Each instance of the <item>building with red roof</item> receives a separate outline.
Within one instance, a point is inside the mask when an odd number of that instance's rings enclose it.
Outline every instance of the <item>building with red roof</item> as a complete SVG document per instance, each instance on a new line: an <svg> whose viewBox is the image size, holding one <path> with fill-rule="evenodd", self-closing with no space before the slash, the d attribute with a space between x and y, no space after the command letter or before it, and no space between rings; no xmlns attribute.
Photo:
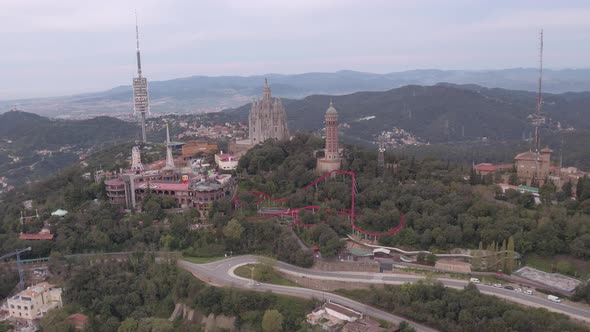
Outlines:
<svg viewBox="0 0 590 332"><path fill-rule="evenodd" d="M68 315L68 319L73 328L77 330L82 330L88 327L88 316L80 313L76 313L69 316Z"/></svg>
<svg viewBox="0 0 590 332"><path fill-rule="evenodd" d="M54 234L26 234L22 233L19 235L19 239L22 240L52 240L54 236Z"/></svg>
<svg viewBox="0 0 590 332"><path fill-rule="evenodd" d="M129 170L120 172L117 177L105 180L105 191L110 203L116 205L124 206L128 209L133 210L140 208L143 201L148 195L166 196L174 198L176 204L175 208L196 208L203 218L208 214L209 206L215 201L232 196L235 188L235 180L230 174L218 174L211 170L207 172L202 163L197 167L191 164L182 167L168 166L161 169L153 169L148 166L147 170L133 171Z"/></svg>
<svg viewBox="0 0 590 332"><path fill-rule="evenodd" d="M215 162L219 168L219 169L224 170L234 170L238 167L239 158L234 156L234 155L227 153L223 153L223 151L221 151L221 153L215 155Z"/></svg>

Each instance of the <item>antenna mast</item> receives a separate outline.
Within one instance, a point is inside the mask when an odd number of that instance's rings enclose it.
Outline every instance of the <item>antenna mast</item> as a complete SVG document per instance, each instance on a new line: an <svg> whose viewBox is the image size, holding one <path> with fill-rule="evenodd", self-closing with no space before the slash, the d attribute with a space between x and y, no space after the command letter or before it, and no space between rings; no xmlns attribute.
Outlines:
<svg viewBox="0 0 590 332"><path fill-rule="evenodd" d="M537 108L537 119L539 120L535 127L535 148L538 153L540 146L540 126L544 119L541 112L542 102L542 88L543 66L543 31L541 28L540 37L539 62L539 72L538 85Z"/></svg>
<svg viewBox="0 0 590 332"><path fill-rule="evenodd" d="M136 49L137 61L138 77L140 78L142 77L141 64L140 50L139 41L139 35L138 22L137 11L135 11L136 29Z"/></svg>
<svg viewBox="0 0 590 332"><path fill-rule="evenodd" d="M540 169L539 171L540 155L540 132L541 126L545 124L546 120L542 112L542 94L543 60L543 31L541 28L540 35L539 60L539 68L538 89L537 104L536 111L531 115L529 117L533 126L535 127L535 154L536 158L535 163L535 179L539 182Z"/></svg>
<svg viewBox="0 0 590 332"><path fill-rule="evenodd" d="M136 26L136 47L137 67L138 77L133 78L133 103L134 109L133 114L135 115L140 114L142 142L147 143L146 130L146 115L150 114L148 90L148 85L147 78L142 76L141 61L139 42L139 34L137 12L135 12Z"/></svg>

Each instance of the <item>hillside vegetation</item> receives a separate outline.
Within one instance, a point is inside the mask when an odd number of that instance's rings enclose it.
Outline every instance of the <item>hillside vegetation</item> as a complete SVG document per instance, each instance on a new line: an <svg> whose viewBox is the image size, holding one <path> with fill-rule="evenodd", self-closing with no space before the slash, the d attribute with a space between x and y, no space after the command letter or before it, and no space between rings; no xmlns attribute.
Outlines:
<svg viewBox="0 0 590 332"><path fill-rule="evenodd" d="M331 99L339 113L339 122L348 124L350 128L343 128L344 138L362 141L373 141L382 130L390 130L394 127L402 128L421 138L424 142L437 143L480 140L484 138L496 141L521 140L523 135L528 137L533 131L527 118L536 108L536 95L532 92L492 89L471 85L461 86L446 84L432 86L408 86L381 92L359 92L340 96L314 95L298 100L284 100L289 127L296 130L313 131L323 128L323 117ZM544 110L552 120L549 126L552 130L559 121L562 127L572 126L578 129L590 129L590 115L586 111L590 105L590 95L586 93L569 93L556 95L544 94ZM226 111L231 118L246 122L250 104ZM361 119L372 116L376 118L365 120Z"/></svg>
<svg viewBox="0 0 590 332"><path fill-rule="evenodd" d="M6 176L12 185L21 185L27 181L33 181L46 177L79 160L80 155L87 154L126 141L132 141L138 134L137 125L109 117L98 117L81 121L52 120L35 114L18 111L12 111L0 115L0 177Z"/></svg>

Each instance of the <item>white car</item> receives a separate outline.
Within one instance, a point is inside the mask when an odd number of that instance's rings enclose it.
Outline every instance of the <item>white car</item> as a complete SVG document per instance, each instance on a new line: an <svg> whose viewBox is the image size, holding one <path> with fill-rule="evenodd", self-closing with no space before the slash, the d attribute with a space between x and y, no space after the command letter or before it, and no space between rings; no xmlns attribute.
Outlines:
<svg viewBox="0 0 590 332"><path fill-rule="evenodd" d="M515 292L519 293L523 293L523 290L521 288L517 288L516 287Z"/></svg>
<svg viewBox="0 0 590 332"><path fill-rule="evenodd" d="M478 278L470 278L470 282L473 283L477 284L481 282L480 281Z"/></svg>
<svg viewBox="0 0 590 332"><path fill-rule="evenodd" d="M528 295L532 295L534 293L532 291L527 289L527 290L524 291L524 294Z"/></svg>
<svg viewBox="0 0 590 332"><path fill-rule="evenodd" d="M494 283L493 286L497 288L502 288L503 287L502 284L496 283Z"/></svg>

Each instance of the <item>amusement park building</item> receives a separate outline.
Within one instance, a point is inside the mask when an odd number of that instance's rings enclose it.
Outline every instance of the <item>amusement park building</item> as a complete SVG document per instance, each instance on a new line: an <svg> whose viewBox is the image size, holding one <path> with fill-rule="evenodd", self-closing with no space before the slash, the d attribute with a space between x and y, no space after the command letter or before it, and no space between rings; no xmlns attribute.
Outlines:
<svg viewBox="0 0 590 332"><path fill-rule="evenodd" d="M105 181L107 196L112 204L124 205L127 209L135 209L150 194L162 196L175 197L177 208L196 208L201 212L202 216L206 216L209 206L215 201L228 197L232 195L235 187L234 179L228 174L219 174L191 176L185 181L178 181L181 177L176 174L157 171L152 171L145 174L124 174L119 178Z"/></svg>
<svg viewBox="0 0 590 332"><path fill-rule="evenodd" d="M136 160L135 166L131 166L133 170L122 172L116 177L105 181L105 188L108 199L111 204L124 206L128 209L134 210L141 206L144 199L151 194L166 197L174 197L177 208L197 208L202 217L206 216L210 205L215 201L231 196L235 189L235 181L230 174L220 174L202 169L195 171L188 167L176 167L172 168L167 166L159 170L143 170L143 166L137 167L141 160ZM141 158L137 154L136 159Z"/></svg>

